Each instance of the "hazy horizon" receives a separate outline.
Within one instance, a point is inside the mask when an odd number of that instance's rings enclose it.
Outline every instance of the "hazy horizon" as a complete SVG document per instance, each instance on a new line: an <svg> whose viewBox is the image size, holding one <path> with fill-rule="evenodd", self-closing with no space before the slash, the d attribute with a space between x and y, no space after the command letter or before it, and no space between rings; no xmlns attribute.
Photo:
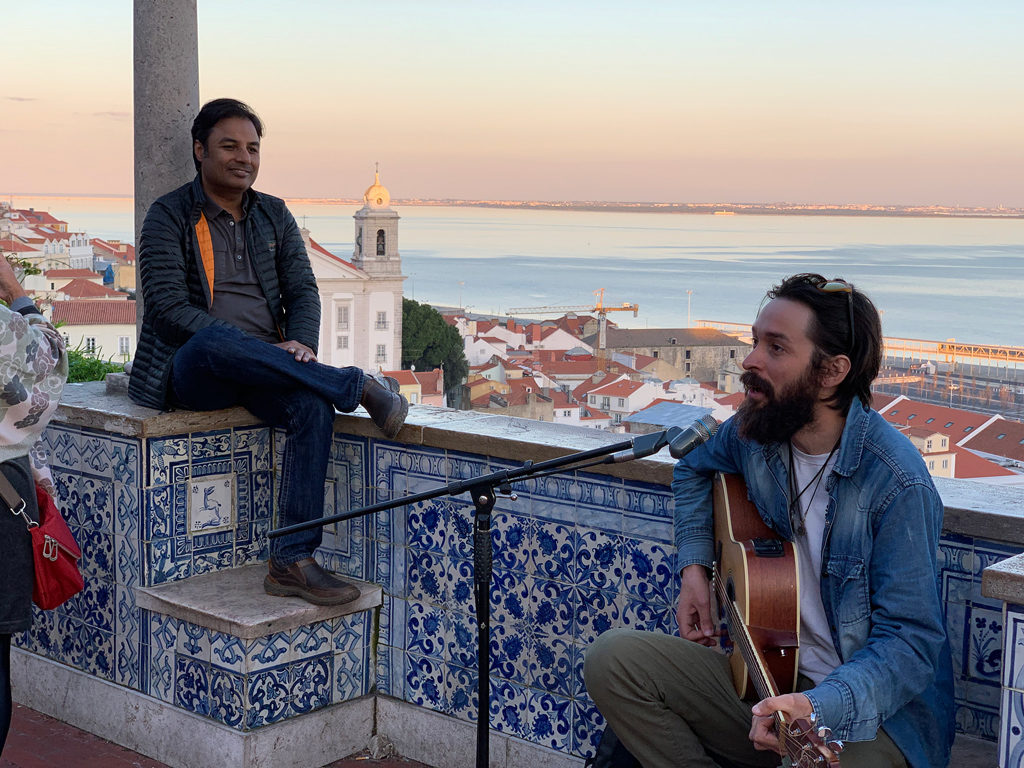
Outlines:
<svg viewBox="0 0 1024 768"><path fill-rule="evenodd" d="M1023 207L1024 84L1016 74L1024 69L1024 4L1002 0L977 5L957 0L828 4L791 0L767 4L742 0L716 5L640 0L632 3L528 0L505 6L450 0L426 4L403 0L358 5L311 0L293 9L251 0L243 14L228 0L199 0L200 99L231 95L251 103L267 124L258 188L281 198L356 199L372 180L375 161L394 198L643 202L786 201L798 203ZM12 34L4 41L8 74L1 87L0 186L21 190L64 190L66 194L127 194L133 184L132 8L116 0L49 0L40 4L17 3L4 13ZM45 18L45 36L29 33Z"/></svg>
<svg viewBox="0 0 1024 768"><path fill-rule="evenodd" d="M958 207L953 204L943 203L895 203L880 201L857 201L841 203L825 200L649 200L622 200L588 199L564 200L551 199L469 198L447 198L423 196L414 198L392 196L393 205L416 206L420 201L431 203L451 203L454 207L461 203L490 203L562 205L585 205L590 204L617 205L754 206L788 205L837 207L844 206L885 206L903 208L932 207ZM122 193L20 192L0 192L0 201L20 198L133 200L135 195ZM299 195L283 195L285 201L299 201L313 204L320 203L349 203L357 205L361 203L361 196L315 197ZM1023 210L1024 206L969 206L987 210L1006 208L1012 210ZM257 184L260 191L269 192Z"/></svg>

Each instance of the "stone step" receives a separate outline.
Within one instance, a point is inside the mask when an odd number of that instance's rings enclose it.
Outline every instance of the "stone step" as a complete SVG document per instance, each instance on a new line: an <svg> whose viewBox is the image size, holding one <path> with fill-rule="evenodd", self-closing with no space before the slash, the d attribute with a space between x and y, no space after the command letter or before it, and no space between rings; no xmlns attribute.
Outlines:
<svg viewBox="0 0 1024 768"><path fill-rule="evenodd" d="M138 607L245 640L250 640L377 608L382 603L382 590L379 585L353 581L362 594L355 601L339 606L316 606L296 597L276 597L264 593L263 580L268 568L264 562L232 569L217 571L151 587L136 587L136 600Z"/></svg>

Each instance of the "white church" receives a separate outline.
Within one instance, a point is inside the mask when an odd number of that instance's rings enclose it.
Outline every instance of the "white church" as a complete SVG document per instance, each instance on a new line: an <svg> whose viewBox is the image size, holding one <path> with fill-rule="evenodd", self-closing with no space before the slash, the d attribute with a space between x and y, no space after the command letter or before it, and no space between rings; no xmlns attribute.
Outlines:
<svg viewBox="0 0 1024 768"><path fill-rule="evenodd" d="M401 369L402 310L403 280L397 237L399 215L390 206L390 193L381 183L378 171L374 182L363 195L364 206L355 213L355 246L351 262L336 256L310 238L309 229L302 228L302 234L319 289L321 301L321 325L318 358L320 362L334 366L356 366L371 372Z"/></svg>

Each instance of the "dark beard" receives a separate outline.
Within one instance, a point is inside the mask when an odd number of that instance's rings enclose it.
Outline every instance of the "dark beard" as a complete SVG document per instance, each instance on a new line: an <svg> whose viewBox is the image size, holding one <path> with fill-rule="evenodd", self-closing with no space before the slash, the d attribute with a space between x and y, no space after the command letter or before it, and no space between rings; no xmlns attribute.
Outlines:
<svg viewBox="0 0 1024 768"><path fill-rule="evenodd" d="M765 394L766 399L758 404L746 399L737 410L738 432L741 437L761 444L786 442L798 431L813 420L815 405L818 399L819 387L813 366L809 366L806 372L792 387L777 395L769 383L751 371L745 372L741 377L741 382L746 389L755 389Z"/></svg>

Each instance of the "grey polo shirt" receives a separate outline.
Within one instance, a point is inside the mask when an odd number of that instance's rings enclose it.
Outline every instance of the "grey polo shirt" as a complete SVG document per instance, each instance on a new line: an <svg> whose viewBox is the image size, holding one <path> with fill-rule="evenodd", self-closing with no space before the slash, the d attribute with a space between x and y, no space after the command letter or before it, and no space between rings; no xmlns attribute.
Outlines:
<svg viewBox="0 0 1024 768"><path fill-rule="evenodd" d="M231 214L211 200L207 200L203 210L209 225L214 255L214 270L213 301L210 311L211 315L234 325L249 335L261 340L276 343L281 341L275 322L248 255L245 233L245 221L248 214L249 200L243 201L243 219L236 222Z"/></svg>

